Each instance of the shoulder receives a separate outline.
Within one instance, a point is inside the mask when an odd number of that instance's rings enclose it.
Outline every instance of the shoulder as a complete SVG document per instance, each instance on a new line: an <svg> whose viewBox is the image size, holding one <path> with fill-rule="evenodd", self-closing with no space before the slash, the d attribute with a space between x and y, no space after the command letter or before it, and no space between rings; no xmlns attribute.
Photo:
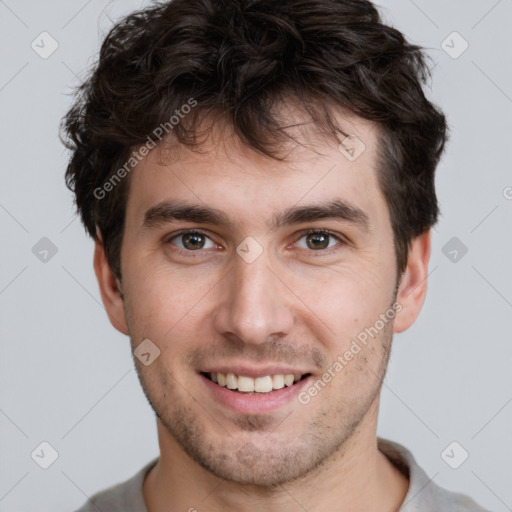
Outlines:
<svg viewBox="0 0 512 512"><path fill-rule="evenodd" d="M490 512L477 504L473 499L466 495L448 490L436 484L433 478L429 478L423 469L419 466L411 452L406 448L398 443L378 437L378 449L396 466L410 478L409 490L398 512Z"/></svg>
<svg viewBox="0 0 512 512"><path fill-rule="evenodd" d="M74 512L98 512L99 509L103 512L147 512L143 495L143 482L146 475L149 471L158 461L158 457L149 462L128 480L121 482L96 493L80 508Z"/></svg>
<svg viewBox="0 0 512 512"><path fill-rule="evenodd" d="M428 512L432 511L467 512L491 512L483 508L467 495L450 491L430 481L424 491L423 497L418 496L416 499L411 499L410 503L404 505L399 512L410 512L418 510Z"/></svg>

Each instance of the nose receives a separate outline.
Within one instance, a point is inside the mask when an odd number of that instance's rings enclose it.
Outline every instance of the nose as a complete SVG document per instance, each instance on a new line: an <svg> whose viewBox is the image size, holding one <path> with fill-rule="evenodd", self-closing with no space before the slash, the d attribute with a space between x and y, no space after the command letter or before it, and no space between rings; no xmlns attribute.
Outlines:
<svg viewBox="0 0 512 512"><path fill-rule="evenodd" d="M285 283L283 277L273 271L264 251L255 261L249 263L236 254L234 265L219 285L220 289L218 304L213 313L214 327L219 334L226 338L234 339L242 343L256 345L265 343L276 336L282 337L290 334L294 323L293 306L292 302L294 296Z"/></svg>

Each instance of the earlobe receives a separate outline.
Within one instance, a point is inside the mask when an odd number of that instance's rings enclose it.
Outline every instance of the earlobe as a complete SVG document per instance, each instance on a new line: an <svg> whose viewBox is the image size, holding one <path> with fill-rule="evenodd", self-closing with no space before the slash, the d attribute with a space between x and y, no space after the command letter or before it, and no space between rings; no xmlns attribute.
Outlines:
<svg viewBox="0 0 512 512"><path fill-rule="evenodd" d="M120 282L114 274L107 259L103 243L101 238L98 234L98 238L95 240L94 263L94 269L98 282L102 299L104 305L111 323L119 331L124 334L128 335L128 329L125 314L122 291Z"/></svg>
<svg viewBox="0 0 512 512"><path fill-rule="evenodd" d="M431 231L430 229L412 240L409 251L407 266L402 276L397 295L396 301L401 308L394 321L394 332L398 333L406 330L414 323L420 312L425 300L427 289L428 263L429 263L431 248Z"/></svg>

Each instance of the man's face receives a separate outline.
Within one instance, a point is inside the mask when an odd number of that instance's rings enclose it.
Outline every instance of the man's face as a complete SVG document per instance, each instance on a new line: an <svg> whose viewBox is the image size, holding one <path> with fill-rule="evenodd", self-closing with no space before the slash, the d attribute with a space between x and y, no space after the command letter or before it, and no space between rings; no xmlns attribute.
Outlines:
<svg viewBox="0 0 512 512"><path fill-rule="evenodd" d="M132 172L121 258L125 314L133 350L147 338L159 348L160 354L148 367L135 360L144 392L169 435L196 461L218 476L234 481L266 485L282 483L305 475L326 460L358 430L374 428L379 392L387 363L393 330L391 321L377 322L393 305L396 279L393 237L388 208L378 186L375 171L377 135L374 125L355 118L345 119L344 129L364 142L365 151L352 162L334 144L315 134L309 139L316 151L292 144L284 162L257 155L220 127L202 147L202 154L183 148L171 158L156 148ZM302 219L298 215L271 227L284 211L316 205L322 207L338 201L353 209L350 217ZM173 220L163 204L177 202L220 211L231 225L222 225L203 220ZM241 375L240 386L250 386L253 381L263 389L271 382L280 387L285 374L306 376L292 385L266 393L249 394L219 386L217 372ZM374 328L365 345L359 341L357 354L353 341L370 326ZM311 388L330 369L330 376L312 392ZM331 234L307 234L307 230L329 230ZM353 359L343 356L352 347Z"/></svg>

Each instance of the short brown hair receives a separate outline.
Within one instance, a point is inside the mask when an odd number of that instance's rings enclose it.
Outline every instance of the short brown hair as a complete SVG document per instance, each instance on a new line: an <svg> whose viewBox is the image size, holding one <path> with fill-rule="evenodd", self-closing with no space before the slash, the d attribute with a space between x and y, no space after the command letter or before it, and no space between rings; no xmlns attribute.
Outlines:
<svg viewBox="0 0 512 512"><path fill-rule="evenodd" d="M430 76L422 48L408 43L401 32L383 23L374 5L368 0L173 0L136 12L124 18L112 28L102 45L98 61L87 79L77 90L75 102L63 120L63 141L72 152L66 172L66 184L74 192L77 209L88 233L95 238L100 231L112 271L121 279L120 250L124 227L126 201L130 179L124 179L100 200L96 193L130 157L133 148L145 143L157 127L168 122L174 112L193 98L198 106L171 130L177 141L192 146L199 144L196 131L205 114L216 113L226 116L241 140L255 150L275 159L285 136L274 108L286 97L296 98L315 123L337 137L341 131L326 104L335 104L379 125L382 136L379 142L378 182L388 205L393 229L398 276L405 270L410 242L435 224L439 214L434 181L435 170L447 139L447 128L444 114L425 97L422 86Z"/></svg>

